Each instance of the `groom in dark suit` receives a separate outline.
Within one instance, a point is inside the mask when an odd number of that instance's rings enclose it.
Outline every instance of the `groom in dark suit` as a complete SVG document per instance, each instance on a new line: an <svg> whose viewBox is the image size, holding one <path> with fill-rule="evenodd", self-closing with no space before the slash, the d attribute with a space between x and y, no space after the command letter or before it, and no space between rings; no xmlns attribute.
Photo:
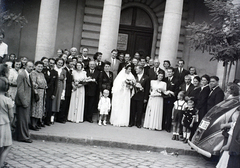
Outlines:
<svg viewBox="0 0 240 168"><path fill-rule="evenodd" d="M148 97L149 97L150 81L148 76L143 73L143 69L145 69L141 66L137 66L135 70L136 70L137 76L135 77L136 79L136 92L134 96L131 99L130 118L129 127L131 127L135 125L139 128L141 128L142 122L142 117L144 108L144 104L147 103Z"/></svg>

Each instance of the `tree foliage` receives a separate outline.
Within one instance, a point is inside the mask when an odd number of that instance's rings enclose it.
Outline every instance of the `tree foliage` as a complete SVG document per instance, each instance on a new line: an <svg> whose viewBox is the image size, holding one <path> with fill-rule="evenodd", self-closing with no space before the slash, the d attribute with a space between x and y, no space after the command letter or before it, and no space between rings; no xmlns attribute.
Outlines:
<svg viewBox="0 0 240 168"><path fill-rule="evenodd" d="M28 23L27 19L23 16L22 17L21 13L17 14L11 13L9 11L5 11L5 12L0 13L0 28L2 32L4 28L10 26L14 24L15 25L19 25L21 29L25 24L27 24Z"/></svg>
<svg viewBox="0 0 240 168"><path fill-rule="evenodd" d="M234 64L240 57L240 7L233 4L231 0L204 0L205 5L209 8L209 10L211 17L211 24L204 22L200 24L190 23L187 27L187 29L191 30L191 35L188 36L190 40L190 46L196 50L200 50L203 52L207 51L212 57L209 59L212 61L216 60L219 61L223 61L223 66L230 65Z"/></svg>

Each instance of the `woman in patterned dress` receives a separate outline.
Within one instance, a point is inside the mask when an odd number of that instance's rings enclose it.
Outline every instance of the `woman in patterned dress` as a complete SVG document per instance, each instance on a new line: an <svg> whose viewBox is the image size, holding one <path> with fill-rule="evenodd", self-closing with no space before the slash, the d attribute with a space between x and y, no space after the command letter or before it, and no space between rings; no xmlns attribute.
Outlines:
<svg viewBox="0 0 240 168"><path fill-rule="evenodd" d="M40 128L40 127L37 126L37 124L40 120L40 126L44 126L42 122L42 119L44 115L45 100L44 99L45 95L45 91L47 87L47 83L45 79L43 72L42 74L43 66L43 62L39 61L38 60L35 64L35 70L32 71L30 75L32 82L34 90L34 92L38 94L39 96L39 101L36 102L34 99L32 103L31 126L33 130L36 130Z"/></svg>
<svg viewBox="0 0 240 168"><path fill-rule="evenodd" d="M66 72L63 68L64 64L64 60L61 58L57 58L56 61L56 66L54 70L56 70L58 73L58 85L56 93L56 97L53 99L52 104L52 112L51 123L54 123L55 114L59 112L60 110L60 105L61 99L64 99L65 92L66 78Z"/></svg>

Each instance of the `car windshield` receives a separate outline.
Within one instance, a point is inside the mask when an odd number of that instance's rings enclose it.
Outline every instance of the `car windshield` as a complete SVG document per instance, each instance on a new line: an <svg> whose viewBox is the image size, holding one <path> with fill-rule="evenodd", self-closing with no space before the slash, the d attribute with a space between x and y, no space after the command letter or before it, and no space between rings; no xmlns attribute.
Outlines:
<svg viewBox="0 0 240 168"><path fill-rule="evenodd" d="M227 109L232 109L232 108L237 106L239 104L239 100L237 99L227 99L223 101L218 104L208 111L208 112L205 116L205 118L207 118L211 119L212 117L217 115L218 116L222 115L224 113L225 113ZM223 113L221 114L220 114L218 113Z"/></svg>

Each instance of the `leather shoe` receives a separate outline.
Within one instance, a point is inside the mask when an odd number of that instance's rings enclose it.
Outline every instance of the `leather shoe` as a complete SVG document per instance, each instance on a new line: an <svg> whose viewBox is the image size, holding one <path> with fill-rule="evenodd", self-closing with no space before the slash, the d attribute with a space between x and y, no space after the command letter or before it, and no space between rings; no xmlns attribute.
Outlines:
<svg viewBox="0 0 240 168"><path fill-rule="evenodd" d="M60 121L56 121L63 124L67 123L66 122L61 120Z"/></svg>
<svg viewBox="0 0 240 168"><path fill-rule="evenodd" d="M41 122L40 127L45 127L44 123L42 123Z"/></svg>
<svg viewBox="0 0 240 168"><path fill-rule="evenodd" d="M86 120L87 122L92 123L94 122L91 120Z"/></svg>
<svg viewBox="0 0 240 168"><path fill-rule="evenodd" d="M39 131L39 129L35 127L31 126L28 128L35 131Z"/></svg>
<svg viewBox="0 0 240 168"><path fill-rule="evenodd" d="M129 124L128 128L129 127L133 127L134 125L133 124Z"/></svg>
<svg viewBox="0 0 240 168"><path fill-rule="evenodd" d="M173 135L172 140L176 140L176 135Z"/></svg>
<svg viewBox="0 0 240 168"><path fill-rule="evenodd" d="M26 139L24 140L19 141L21 142L31 143L34 142L30 139Z"/></svg>
<svg viewBox="0 0 240 168"><path fill-rule="evenodd" d="M49 123L45 123L45 125L50 126L52 124Z"/></svg>
<svg viewBox="0 0 240 168"><path fill-rule="evenodd" d="M141 126L139 125L137 125L137 128L141 128Z"/></svg>

